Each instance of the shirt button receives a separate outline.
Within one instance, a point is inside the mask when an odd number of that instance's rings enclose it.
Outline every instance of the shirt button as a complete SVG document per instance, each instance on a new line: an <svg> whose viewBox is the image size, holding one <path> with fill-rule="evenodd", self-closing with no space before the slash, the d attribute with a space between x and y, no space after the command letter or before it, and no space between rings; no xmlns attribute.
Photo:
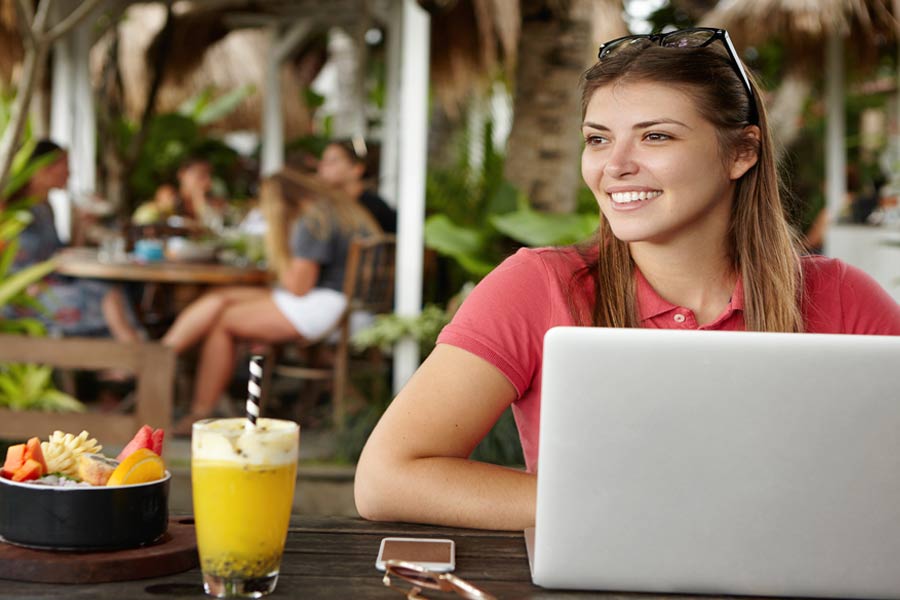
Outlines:
<svg viewBox="0 0 900 600"><path fill-rule="evenodd" d="M683 323L684 322L686 318L683 314L677 313L673 317L675 322L679 323Z"/></svg>

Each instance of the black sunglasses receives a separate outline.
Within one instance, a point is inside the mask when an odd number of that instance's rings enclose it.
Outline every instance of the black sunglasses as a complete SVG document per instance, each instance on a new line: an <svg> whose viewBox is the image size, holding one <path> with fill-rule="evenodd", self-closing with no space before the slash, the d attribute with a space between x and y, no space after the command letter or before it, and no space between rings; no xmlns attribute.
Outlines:
<svg viewBox="0 0 900 600"><path fill-rule="evenodd" d="M759 119L753 89L728 33L723 29L699 27L678 30L668 33L643 34L620 37L604 43L600 45L597 59L601 60L621 50L632 47L637 43L654 44L662 47L679 48L701 48L707 46L717 40L722 42L727 52L732 66L740 78L750 101L750 123L756 125Z"/></svg>

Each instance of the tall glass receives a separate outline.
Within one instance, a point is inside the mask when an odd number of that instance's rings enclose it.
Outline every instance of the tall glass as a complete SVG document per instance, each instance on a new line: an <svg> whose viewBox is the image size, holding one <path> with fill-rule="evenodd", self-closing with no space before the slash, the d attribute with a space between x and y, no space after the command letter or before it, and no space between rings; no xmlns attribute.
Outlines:
<svg viewBox="0 0 900 600"><path fill-rule="evenodd" d="M256 427L250 427L246 419L204 419L193 425L191 469L194 513L198 546L206 594L218 597L246 597L257 598L272 592L276 585L290 518L295 486L299 444L299 424L288 420L258 419Z"/></svg>

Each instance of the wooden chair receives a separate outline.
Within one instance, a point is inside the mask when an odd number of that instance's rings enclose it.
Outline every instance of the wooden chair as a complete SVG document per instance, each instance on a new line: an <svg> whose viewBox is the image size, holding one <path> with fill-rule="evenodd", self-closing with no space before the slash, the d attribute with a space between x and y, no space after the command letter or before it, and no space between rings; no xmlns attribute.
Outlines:
<svg viewBox="0 0 900 600"><path fill-rule="evenodd" d="M396 238L392 235L384 234L357 238L351 242L347 260L343 291L348 300L348 305L335 325L321 336L313 340L302 340L297 347L305 358L304 365L285 364L279 360L284 354L282 346L269 346L266 363L275 367L265 369L263 385L264 397L270 389L273 375L305 380L325 382L331 389L333 422L336 428L342 429L347 411L346 398L349 393L360 398L359 392L349 383L349 365L352 353L350 342L352 318L359 311L374 315L393 311L393 300ZM331 360L316 362L316 358L329 354Z"/></svg>
<svg viewBox="0 0 900 600"><path fill-rule="evenodd" d="M125 369L134 373L136 378L135 407L133 414L112 414L91 412L69 413L0 409L0 439L25 439L35 436L46 438L56 429L75 434L86 430L103 444L126 444L143 424L168 430L172 425L173 387L176 357L173 350L158 343L126 343L105 339L81 338L35 338L11 335L0 335L0 363L35 363L70 369Z"/></svg>

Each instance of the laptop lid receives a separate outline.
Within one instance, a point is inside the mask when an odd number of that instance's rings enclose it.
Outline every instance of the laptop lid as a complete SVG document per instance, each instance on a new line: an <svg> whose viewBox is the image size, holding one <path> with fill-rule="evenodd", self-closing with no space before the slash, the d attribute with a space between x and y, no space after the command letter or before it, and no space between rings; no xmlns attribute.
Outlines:
<svg viewBox="0 0 900 600"><path fill-rule="evenodd" d="M588 328L552 328L545 336L536 522L533 555L533 582L544 587L658 592L845 597L900 597L900 337Z"/></svg>

